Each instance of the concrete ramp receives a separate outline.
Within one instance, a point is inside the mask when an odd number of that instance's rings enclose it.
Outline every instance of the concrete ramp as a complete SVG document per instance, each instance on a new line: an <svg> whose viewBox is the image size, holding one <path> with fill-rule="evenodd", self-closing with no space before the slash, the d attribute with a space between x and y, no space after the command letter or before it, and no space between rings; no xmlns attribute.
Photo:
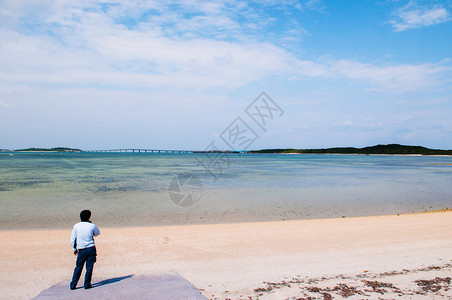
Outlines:
<svg viewBox="0 0 452 300"><path fill-rule="evenodd" d="M130 275L119 277L98 280L94 277L92 283L93 288L87 290L83 289L83 277L82 277L76 290L69 290L69 280L57 284L45 290L33 299L41 300L48 299L154 299L162 300L166 299L203 300L207 299L188 281L176 273L167 273L169 274L145 275Z"/></svg>

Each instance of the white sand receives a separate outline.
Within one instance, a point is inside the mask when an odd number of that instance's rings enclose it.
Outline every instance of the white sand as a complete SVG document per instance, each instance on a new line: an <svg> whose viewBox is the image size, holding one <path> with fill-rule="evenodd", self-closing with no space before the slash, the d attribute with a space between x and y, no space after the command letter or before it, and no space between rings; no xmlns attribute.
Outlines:
<svg viewBox="0 0 452 300"><path fill-rule="evenodd" d="M96 239L98 260L95 266L93 282L98 278L109 278L134 274L150 274L175 271L191 282L209 298L232 299L256 297L255 288L267 286L262 282L279 282L296 278L345 275L355 276L367 270L366 274L377 274L389 271L407 269L412 270L440 264L443 269L428 271L418 271L384 278L385 282L394 282L401 286L413 286L412 281L422 277L429 278L452 276L452 270L446 265L452 263L452 212L447 212L353 218L230 224L198 225L127 228L102 228L102 224L97 224L103 233ZM67 230L0 231L0 298L5 299L26 299L34 296L46 288L63 280L70 281L75 261L69 242L71 228ZM262 298L280 299L291 296L300 296L301 285L292 284L291 288L283 287L275 292L263 293ZM319 284L337 284L340 280L334 278ZM448 294L451 290L441 292Z"/></svg>

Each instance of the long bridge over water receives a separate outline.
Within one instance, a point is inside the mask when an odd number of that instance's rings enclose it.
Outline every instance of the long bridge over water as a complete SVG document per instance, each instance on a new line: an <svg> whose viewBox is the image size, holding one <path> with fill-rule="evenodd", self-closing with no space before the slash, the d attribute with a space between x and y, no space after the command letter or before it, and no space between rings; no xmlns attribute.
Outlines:
<svg viewBox="0 0 452 300"><path fill-rule="evenodd" d="M193 153L197 151L187 150L172 150L146 149L132 148L128 148L126 149L119 149L99 150L85 150L82 152L95 152L100 153L98 152L107 153L119 152L128 153Z"/></svg>

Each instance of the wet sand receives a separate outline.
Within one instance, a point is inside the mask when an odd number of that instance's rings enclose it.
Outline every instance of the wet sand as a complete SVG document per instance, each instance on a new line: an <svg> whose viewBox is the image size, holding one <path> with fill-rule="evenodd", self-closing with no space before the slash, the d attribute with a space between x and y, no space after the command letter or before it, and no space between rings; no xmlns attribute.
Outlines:
<svg viewBox="0 0 452 300"><path fill-rule="evenodd" d="M102 233L96 240L98 257L94 272L93 283L99 278L105 279L131 275L146 275L176 272L195 286L208 298L230 299L278 299L313 296L323 299L328 294L339 299L352 293L350 298L394 298L400 294L442 298L451 296L450 279L452 275L452 211L430 213L352 218L246 223L122 228L104 228L99 223ZM2 299L28 299L37 295L46 288L65 280L69 283L75 261L69 243L70 229L64 230L36 230L0 231L0 287Z"/></svg>

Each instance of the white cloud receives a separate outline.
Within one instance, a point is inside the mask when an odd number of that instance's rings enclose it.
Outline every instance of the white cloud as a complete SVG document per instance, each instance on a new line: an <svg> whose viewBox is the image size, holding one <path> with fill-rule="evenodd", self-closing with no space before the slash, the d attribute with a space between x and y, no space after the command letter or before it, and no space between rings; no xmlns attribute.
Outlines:
<svg viewBox="0 0 452 300"><path fill-rule="evenodd" d="M183 89L237 88L272 76L297 80L308 78L343 79L365 83L374 90L413 91L443 83L443 74L451 71L449 61L412 65L408 64L378 65L349 60L303 60L288 51L269 42L260 41L247 34L243 25L229 15L229 10L225 9L226 1L218 1L203 5L198 1L176 1L172 2L198 12L197 16L188 18L180 17L180 12L171 10L160 2L144 1L135 3L118 1L108 8L100 9L98 3L54 1L47 10L33 17L38 28L34 32L3 26L0 32L0 58L0 77L3 82L14 84L59 84L67 86L114 86L133 89L139 87L153 88L166 87L177 87ZM37 12L26 11L25 7L16 10L16 1L8 6L4 4L1 13L7 12L20 23L21 18ZM196 31L211 27L216 29L223 28L226 36L231 34L241 39L232 39L200 35ZM133 26L118 21L129 16L141 20ZM240 9L247 15L247 5L242 5ZM192 36L180 35L192 31ZM149 9L158 12L145 14Z"/></svg>
<svg viewBox="0 0 452 300"><path fill-rule="evenodd" d="M407 64L385 65L381 66L353 61L347 60L339 60L334 62L330 63L330 71L336 75L355 80L361 80L370 82L374 89L409 92L413 92L431 86L439 85L443 83L441 79L444 74L450 72L452 69L448 64L448 60L435 64L430 63L418 64Z"/></svg>
<svg viewBox="0 0 452 300"><path fill-rule="evenodd" d="M420 8L414 7L410 2L410 4L401 9L396 12L396 19L389 22L392 24L394 31L398 32L408 30L408 29L424 27L446 22L451 20L450 15L446 9L440 6L435 6L432 8Z"/></svg>
<svg viewBox="0 0 452 300"><path fill-rule="evenodd" d="M6 82L19 83L41 83L119 85L125 87L152 87L171 86L201 88L242 86L268 76L286 73L291 66L294 58L287 52L271 43L260 41L247 33L248 26L231 17L231 8L235 14L239 10L241 15L251 15L243 1L217 1L207 3L203 1L172 1L165 6L160 2L145 1L132 3L119 1L101 8L100 3L55 1L42 12L27 11L24 5L19 10L15 2L4 3L1 12L10 14L20 25L14 26L3 26L0 37L0 54L4 59L0 65L0 75ZM22 19L35 25L32 29L19 29ZM184 9L173 9L170 5L178 6ZM253 16L251 20L257 20L260 16Z"/></svg>
<svg viewBox="0 0 452 300"><path fill-rule="evenodd" d="M204 39L176 40L160 36L149 36L144 33L118 29L114 33L98 32L90 28L85 30L83 37L85 44L83 48L70 47L60 44L58 40L47 37L33 37L11 32L0 39L2 45L1 54L4 59L1 64L0 75L5 82L19 83L23 82L38 83L84 84L117 85L125 87L147 87L176 86L181 88L233 87L241 86L274 74L281 74L289 68L292 57L281 49L270 44L256 42L242 43L234 43Z"/></svg>
<svg viewBox="0 0 452 300"><path fill-rule="evenodd" d="M344 79L359 82L366 82L370 85L369 89L376 91L412 92L424 89L424 88L444 84L447 76L452 70L448 60L443 61L435 64L430 63L420 64L408 64L378 65L343 59L336 60L328 59L330 60L308 61L297 61L298 73L304 76L337 79Z"/></svg>
<svg viewBox="0 0 452 300"><path fill-rule="evenodd" d="M441 84L443 75L451 71L448 61L415 65L405 64L380 66L351 60L321 60L315 61L301 60L285 50L271 44L253 41L243 42L230 42L207 39L180 40L145 32L127 30L118 25L113 25L99 28L100 21L79 25L80 36L67 38L68 46L55 38L44 36L30 36L14 32L4 33L0 39L2 46L1 55L4 59L0 65L0 76L3 82L17 83L48 84L118 86L125 88L147 87L151 88L176 86L180 88L235 88L273 76L289 79L300 80L308 78L342 79L367 83L370 87L378 90L407 91L414 91ZM77 44L74 40L83 40L83 44Z"/></svg>

